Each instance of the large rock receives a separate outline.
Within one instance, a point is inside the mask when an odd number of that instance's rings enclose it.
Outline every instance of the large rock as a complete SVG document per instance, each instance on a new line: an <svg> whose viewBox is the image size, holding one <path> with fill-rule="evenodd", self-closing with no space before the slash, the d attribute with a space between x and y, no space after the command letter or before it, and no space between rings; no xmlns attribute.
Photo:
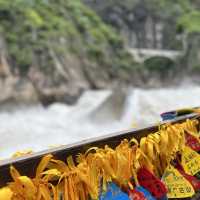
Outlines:
<svg viewBox="0 0 200 200"><path fill-rule="evenodd" d="M1 93L0 100L0 105L11 104L29 104L38 103L38 97L36 92L35 89L30 81L26 79L22 79L18 77L10 76L4 79L0 79L0 89Z"/></svg>
<svg viewBox="0 0 200 200"><path fill-rule="evenodd" d="M23 78L17 73L12 72L11 67L9 64L8 60L8 56L6 44L4 39L1 34L0 37L0 93L1 91L0 100L0 105L11 104L31 103L35 103L39 101L38 100L36 92L32 84L28 79L24 78Z"/></svg>
<svg viewBox="0 0 200 200"><path fill-rule="evenodd" d="M101 67L91 61L84 58L80 59L70 54L63 56L61 61L54 52L51 52L51 55L54 62L54 68L52 72L48 74L44 73L41 69L35 66L31 67L28 75L37 93L38 97L42 104L46 106L54 102L63 102L69 104L74 104L77 100L84 90L91 89L95 89L108 88L112 83L109 70L104 67Z"/></svg>

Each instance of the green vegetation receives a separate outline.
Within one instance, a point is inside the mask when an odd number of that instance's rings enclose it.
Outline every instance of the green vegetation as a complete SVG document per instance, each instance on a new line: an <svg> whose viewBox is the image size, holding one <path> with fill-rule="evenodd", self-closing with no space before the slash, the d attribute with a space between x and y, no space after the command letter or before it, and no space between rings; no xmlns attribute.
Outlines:
<svg viewBox="0 0 200 200"><path fill-rule="evenodd" d="M123 47L123 41L121 37L117 35L115 31L109 26L102 22L101 18L96 15L93 11L82 3L81 0L14 0L0 0L0 33L5 38L10 58L13 67L19 68L21 73L26 73L31 65L39 65L43 70L48 70L52 64L51 57L48 51L53 50L55 54L60 57L68 53L77 55L77 59L84 57L99 64L113 68L124 67L128 67L132 65L132 59L127 59L127 55Z"/></svg>
<svg viewBox="0 0 200 200"><path fill-rule="evenodd" d="M86 59L108 69L115 70L121 68L129 69L136 66L131 56L125 51L124 44L122 37L110 26L104 23L100 17L90 8L83 3L82 0L4 0L0 0L0 34L6 41L8 51L9 59L13 68L17 68L22 74L26 74L30 67L35 65L46 71L51 71L53 64L51 52L52 50L56 56L62 59L67 54L74 54L77 59ZM175 24L177 29L185 30L189 34L200 32L200 14L198 1L182 0L144 0L145 5L150 13L151 13L161 20L165 21L169 20ZM100 10L119 6L129 10L133 9L140 0L99 0ZM175 49L176 47L180 48L180 44L173 40L168 45L169 48ZM126 21L126 12L123 17Z"/></svg>
<svg viewBox="0 0 200 200"><path fill-rule="evenodd" d="M198 1L194 0L195 1L185 0L150 0L152 1L147 1L151 4L153 1L156 6L154 7L157 11L157 15L158 14L160 18L169 18L173 19L176 23L177 27L182 26L184 30L188 32L189 33L200 32L200 12L199 8L200 5Z"/></svg>
<svg viewBox="0 0 200 200"><path fill-rule="evenodd" d="M151 74L161 75L160 76L161 78L165 79L169 78L170 72L174 72L176 71L176 67L175 62L165 57L160 57L156 56L158 57L153 57L146 60L143 65L145 69L149 71L151 76Z"/></svg>
<svg viewBox="0 0 200 200"><path fill-rule="evenodd" d="M190 12L189 13L182 16L179 21L179 25L182 25L183 26L185 30L187 30L188 33L200 33L200 11L195 10Z"/></svg>

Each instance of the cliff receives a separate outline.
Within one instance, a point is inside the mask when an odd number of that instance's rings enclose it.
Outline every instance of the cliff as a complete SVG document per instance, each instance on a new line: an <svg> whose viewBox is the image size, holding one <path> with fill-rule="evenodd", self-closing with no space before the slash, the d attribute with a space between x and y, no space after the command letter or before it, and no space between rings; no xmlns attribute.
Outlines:
<svg viewBox="0 0 200 200"><path fill-rule="evenodd" d="M126 69L134 68L135 64L132 58L125 50L123 40L111 26L105 24L97 14L79 0L40 1L36 0L32 1L21 0L17 1L7 0L9 1L0 0L0 7L0 73L1 77L0 82L1 92L2 90L3 101L27 100L27 101L39 99L45 105L55 101L62 101L68 103L74 103L78 96L86 89L95 89L111 87L119 78L123 81L130 81L130 76Z"/></svg>

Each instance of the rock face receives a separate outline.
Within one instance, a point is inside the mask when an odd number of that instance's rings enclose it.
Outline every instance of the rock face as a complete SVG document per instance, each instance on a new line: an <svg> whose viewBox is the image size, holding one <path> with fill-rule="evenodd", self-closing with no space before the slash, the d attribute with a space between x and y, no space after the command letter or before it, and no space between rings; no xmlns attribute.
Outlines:
<svg viewBox="0 0 200 200"><path fill-rule="evenodd" d="M72 1L30 1L22 0L13 5L12 1L0 2L0 32L4 45L0 45L0 49L2 56L0 56L1 62L5 69L9 69L8 72L4 69L4 76L8 76L18 80L18 76L23 82L27 82L32 85L40 101L45 105L47 105L55 101L65 102L70 104L75 102L82 92L87 89L93 89L110 88L118 82L128 83L133 82L132 78L138 65L128 51L121 35L113 28L104 22L100 16L93 10L80 0ZM2 67L0 65L0 72Z"/></svg>
<svg viewBox="0 0 200 200"><path fill-rule="evenodd" d="M57 2L53 1L30 1L23 0L18 2L10 9L12 5L12 1L0 2L0 82L1 96L0 102L34 102L38 100L45 106L57 101L71 104L75 103L82 92L87 89L92 89L109 88L115 83L120 75L119 72L123 71L124 74L129 75L129 81L132 72L127 73L125 68L134 66L135 62L126 50L122 37L115 32L110 26L106 25L98 15L87 6L82 3L81 0L71 1L61 1ZM123 78L122 82L126 82L127 78Z"/></svg>
<svg viewBox="0 0 200 200"><path fill-rule="evenodd" d="M0 79L0 89L1 93L0 102L1 105L16 104L30 104L37 103L38 101L38 97L34 87L33 86L30 81L26 79L22 79L19 77L10 76L3 79Z"/></svg>
<svg viewBox="0 0 200 200"><path fill-rule="evenodd" d="M199 70L198 69L200 61L200 35L193 33L195 34L190 34L188 37L188 48L186 50L186 54L184 60L186 63L187 61L188 69L189 70L190 70L195 73Z"/></svg>
<svg viewBox="0 0 200 200"><path fill-rule="evenodd" d="M55 68L52 73L45 74L40 68L36 66L32 66L29 71L26 77L20 76L19 74L10 72L10 67L9 65L2 65L2 69L7 69L10 73L6 74L2 71L2 76L0 79L0 89L1 93L0 100L0 105L19 104L27 104L42 103L45 107L55 102L61 102L69 104L75 104L78 99L84 90L91 89L100 89L111 88L115 86L121 79L119 79L117 74L103 67L100 70L98 65L86 59L79 60L72 55L67 55L64 61L60 62L55 56ZM118 72L124 83L130 79L131 74L123 70ZM5 60L5 57L2 58Z"/></svg>
<svg viewBox="0 0 200 200"><path fill-rule="evenodd" d="M81 59L77 59L77 57L72 54L68 54L60 60L52 51L51 54L53 63L53 67L51 72L46 72L41 70L40 66L36 65L32 65L29 70L26 76L22 76L18 71L12 71L5 53L7 48L5 46L0 49L0 89L1 93L0 100L0 106L3 105L3 106L11 104L26 104L41 103L45 106L55 102L61 102L69 104L74 104L78 99L84 90L91 89L96 89L111 88L118 82L122 80L122 82L130 82L132 76L130 71L122 70L115 71L105 66L100 66L96 63L91 61L86 58Z"/></svg>
<svg viewBox="0 0 200 200"><path fill-rule="evenodd" d="M55 67L54 72L47 75L38 68L34 66L30 68L28 75L30 82L33 86L38 96L39 101L45 106L50 104L54 102L63 102L69 104L74 104L78 99L84 90L91 89L99 89L113 87L111 86L115 84L117 77L115 73L113 79L109 77L112 76L108 70L103 67L99 68L97 64L85 59L80 60L73 56L68 54L65 58L63 62L61 62L54 56Z"/></svg>
<svg viewBox="0 0 200 200"><path fill-rule="evenodd" d="M35 90L33 86L29 80L25 78L23 78L18 75L11 72L11 68L8 62L8 55L7 50L6 43L2 35L0 35L0 89L1 93L0 98L0 103L4 105L6 104L19 103L34 103L38 101L37 95Z"/></svg>
<svg viewBox="0 0 200 200"><path fill-rule="evenodd" d="M102 18L106 23L110 24L120 31L126 40L126 42L129 47L140 48L163 49L178 49L182 48L182 37L179 37L179 33L177 32L176 23L177 15L179 14L177 9L177 13L170 16L165 15L165 13L158 13L159 5L153 0L148 1L144 0L136 0L132 1L126 0L122 2L118 1L106 0L82 0L97 12Z"/></svg>
<svg viewBox="0 0 200 200"><path fill-rule="evenodd" d="M144 81L149 86L157 86L168 85L170 82L173 86L173 81L178 82L184 77L189 75L191 79L197 82L200 72L200 26L199 22L200 20L199 3L196 1L190 2L184 1L184 3L179 1L175 2L155 0L81 0L98 13L104 21L114 27L123 37L128 48L160 50L174 50L180 53L182 55L172 63L172 60L166 61L166 57L162 56L154 56L146 62L146 61L140 66L141 72L136 72L139 77L136 82L140 82L140 85L144 85Z"/></svg>

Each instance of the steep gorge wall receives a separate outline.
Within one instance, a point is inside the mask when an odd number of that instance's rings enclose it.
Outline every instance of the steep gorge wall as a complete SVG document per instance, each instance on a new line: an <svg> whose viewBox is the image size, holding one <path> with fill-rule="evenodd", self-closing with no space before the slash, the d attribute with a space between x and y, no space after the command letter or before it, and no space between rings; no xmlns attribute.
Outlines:
<svg viewBox="0 0 200 200"><path fill-rule="evenodd" d="M161 11L159 13L159 5L153 0L148 1L142 0L139 1L135 0L132 1L126 0L122 2L118 1L107 0L82 0L98 13L106 23L110 24L118 30L125 38L126 42L129 47L140 48L163 49L171 49L178 50L183 48L182 40L183 40L182 33L177 28L177 17L180 15L178 11L179 7L173 14L172 12L170 16Z"/></svg>
<svg viewBox="0 0 200 200"><path fill-rule="evenodd" d="M68 103L74 103L83 90L90 89L110 88L117 81L130 82L133 70L136 65L131 57L126 50L122 38L110 26L106 25L97 14L80 1L62 0L40 1L36 0L30 1L23 0L14 2L11 0L6 1L0 0L0 41L2 45L0 43L0 87L3 99L0 101L7 102L27 100L27 101L40 99L45 105L57 101L62 101Z"/></svg>
<svg viewBox="0 0 200 200"><path fill-rule="evenodd" d="M126 43L129 48L142 48L162 50L178 50L182 55L176 62L172 64L165 59L159 58L152 58L151 61L145 62L140 68L143 79L147 82L152 79L158 81L164 77L170 82L177 77L181 80L182 78L187 76L199 84L198 80L200 75L200 31L200 5L198 0L191 1L189 0L178 0L174 1L164 0L122 0L124 1L116 0L82 0L96 12L103 19L105 23L109 24L117 30L118 34L122 35ZM171 68L174 70L167 71ZM160 84L152 84L156 86ZM169 77L168 74L172 74Z"/></svg>

